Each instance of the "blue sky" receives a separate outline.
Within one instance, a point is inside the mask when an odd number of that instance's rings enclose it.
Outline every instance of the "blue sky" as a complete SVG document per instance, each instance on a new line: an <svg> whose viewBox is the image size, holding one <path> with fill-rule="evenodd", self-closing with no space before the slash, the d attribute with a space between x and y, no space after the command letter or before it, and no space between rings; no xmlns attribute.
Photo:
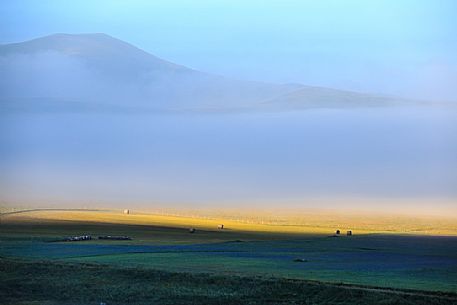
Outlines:
<svg viewBox="0 0 457 305"><path fill-rule="evenodd" d="M291 82L421 98L457 101L457 2L451 0L351 1L128 1L3 1L0 5L0 43L18 42L58 32L72 33L103 32L129 42L162 58L200 70L242 79L248 79L284 83Z"/></svg>

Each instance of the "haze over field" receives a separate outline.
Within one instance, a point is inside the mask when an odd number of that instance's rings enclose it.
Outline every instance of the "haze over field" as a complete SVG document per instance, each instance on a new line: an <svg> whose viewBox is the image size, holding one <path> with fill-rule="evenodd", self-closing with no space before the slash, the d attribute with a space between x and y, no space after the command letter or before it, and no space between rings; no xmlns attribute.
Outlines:
<svg viewBox="0 0 457 305"><path fill-rule="evenodd" d="M367 43L366 48L377 51L374 65L363 68L374 73L373 79L356 72L363 64L355 58L362 51L349 45L355 38L347 37L345 44L336 38L344 29L331 33L330 26L321 29L323 37L333 37L334 42L319 42L315 33L307 36L313 43L308 47L302 42L293 48L303 52L296 64L300 71L289 69L290 80L281 69L277 69L277 78L261 71L276 68L274 61L253 61L252 73L245 73L244 60L238 63L239 74L234 73L235 58L218 61L204 52L207 61L180 56L176 51L196 54L196 46L170 45L169 57L144 51L157 49L166 54L161 44L151 48L151 42L169 41L160 36L142 37L107 26L91 27L117 33L141 44L135 45L104 33L62 34L63 29L73 33L88 32L74 22L42 26L28 32L21 26L13 37L4 26L0 49L0 198L2 205L77 207L128 207L141 209L170 208L195 209L277 208L292 209L322 208L447 215L457 212L457 110L455 86L455 44L448 42L450 21L447 14L437 23L435 14L454 4L443 1L443 7L433 7L427 19L441 35L414 36L417 31L401 30L409 43L396 45L401 49L395 57L387 51L389 45L398 43L399 37L388 39L386 33L376 29L381 45ZM284 59L284 50L268 44L263 52L290 67L293 58ZM429 59L432 67L438 55L440 64L438 70L420 77L434 80L426 85L414 75L429 68L422 62ZM405 19L408 25L418 24L429 5L422 3ZM344 47L330 71L326 62L338 41ZM316 31L312 18L296 31ZM23 4L2 6L3 12L19 10ZM310 56L314 48L323 48L323 58ZM373 42L361 28L361 42ZM27 17L31 24L38 24L40 18L34 15ZM356 19L346 24L351 32L358 23ZM379 65L387 65L394 73L378 70ZM17 21L7 17L2 24L14 25ZM347 84L348 77L359 84L355 86ZM187 68L187 62L204 69ZM181 58L183 62L170 62L169 58ZM287 6L302 8L299 4L290 2ZM242 49L240 41L231 47ZM436 41L434 49L426 43ZM308 3L311 12L318 8ZM319 60L311 65L311 58ZM395 13L381 10L386 15Z"/></svg>

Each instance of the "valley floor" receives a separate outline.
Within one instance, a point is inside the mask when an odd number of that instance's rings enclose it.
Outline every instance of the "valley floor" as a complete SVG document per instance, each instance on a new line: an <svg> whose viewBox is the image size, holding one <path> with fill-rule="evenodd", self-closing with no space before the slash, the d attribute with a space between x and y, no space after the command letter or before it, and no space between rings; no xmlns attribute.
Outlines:
<svg viewBox="0 0 457 305"><path fill-rule="evenodd" d="M376 234L370 231L356 230L353 236L335 236L329 227L278 226L238 223L234 221L224 221L224 230L216 229L222 219L205 219L150 215L127 215L111 211L31 211L14 214L2 214L0 221L0 253L1 263L0 284L1 298L8 304L96 304L103 302L110 304L336 304L455 304L457 300L457 237L389 234ZM93 239L85 241L63 241L66 237L91 235ZM132 240L101 240L96 237L107 236L128 236ZM197 229L193 234L188 231L190 227Z"/></svg>

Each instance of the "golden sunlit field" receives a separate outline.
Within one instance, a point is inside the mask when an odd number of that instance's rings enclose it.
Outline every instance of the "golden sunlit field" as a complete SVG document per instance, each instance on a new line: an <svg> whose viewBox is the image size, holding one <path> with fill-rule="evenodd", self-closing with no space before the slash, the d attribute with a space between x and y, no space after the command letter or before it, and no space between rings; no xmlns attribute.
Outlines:
<svg viewBox="0 0 457 305"><path fill-rule="evenodd" d="M150 214L142 212L130 211L130 214L124 214L123 211L115 210L111 211L107 210L33 210L29 211L3 215L3 222L40 221L77 221L100 223L146 225L186 228L193 227L204 230L215 230L219 224L224 224L227 230L242 232L260 232L297 234L304 233L331 234L338 228L342 231L351 230L358 234L379 233L391 233L433 235L457 235L457 219L452 217L391 215L381 214L354 214L332 211L310 211L282 214L265 211L249 214L222 212L211 214L207 212L202 216L198 216L198 212L192 212L193 216L178 215L170 215Z"/></svg>

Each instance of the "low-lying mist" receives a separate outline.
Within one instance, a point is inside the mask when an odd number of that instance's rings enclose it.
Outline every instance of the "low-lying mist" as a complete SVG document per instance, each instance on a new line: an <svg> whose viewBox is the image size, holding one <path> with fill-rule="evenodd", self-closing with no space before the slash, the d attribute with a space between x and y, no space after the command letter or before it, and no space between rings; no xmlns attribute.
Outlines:
<svg viewBox="0 0 457 305"><path fill-rule="evenodd" d="M133 208L172 207L193 208L242 207L246 208L279 207L321 208L332 207L332 199L339 201L358 198L355 205L368 209L398 209L402 201L412 202L412 213L433 207L434 211L454 209L457 195L457 112L455 107L393 107L362 109L323 109L289 112L214 114L210 113L152 114L137 114L84 113L76 114L52 113L4 113L1 118L0 147L0 187L2 204L18 204L34 206L87 207L107 206L121 208L127 205ZM327 198L316 206L316 198Z"/></svg>

